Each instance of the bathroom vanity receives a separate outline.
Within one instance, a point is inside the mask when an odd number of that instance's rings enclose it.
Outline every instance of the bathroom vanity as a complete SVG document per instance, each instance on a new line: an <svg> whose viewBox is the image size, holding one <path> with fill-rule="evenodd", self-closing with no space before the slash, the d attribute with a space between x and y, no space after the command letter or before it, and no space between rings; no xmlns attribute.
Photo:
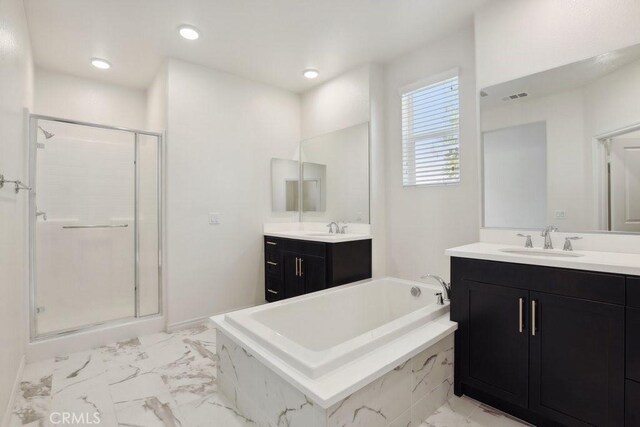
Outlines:
<svg viewBox="0 0 640 427"><path fill-rule="evenodd" d="M301 295L372 277L372 241L370 236L353 234L334 234L315 232L279 232L264 236L265 270L265 300L272 302Z"/></svg>
<svg viewBox="0 0 640 427"><path fill-rule="evenodd" d="M446 251L451 257L452 302L451 319L459 324L455 349L455 393L468 395L537 425L598 426L640 426L640 276L640 255L583 252L579 257L548 257L509 254L498 244L478 243Z"/></svg>

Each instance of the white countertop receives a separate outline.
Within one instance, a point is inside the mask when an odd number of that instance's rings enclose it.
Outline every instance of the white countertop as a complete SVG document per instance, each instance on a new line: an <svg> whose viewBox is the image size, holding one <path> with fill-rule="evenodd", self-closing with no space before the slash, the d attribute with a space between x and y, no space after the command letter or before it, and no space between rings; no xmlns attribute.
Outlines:
<svg viewBox="0 0 640 427"><path fill-rule="evenodd" d="M339 234L310 230L274 230L270 231L265 231L263 235L267 236L294 239L320 242L331 243L335 243L370 239L373 237L369 234L351 233Z"/></svg>
<svg viewBox="0 0 640 427"><path fill-rule="evenodd" d="M604 272L640 276L640 254L636 254L590 251L573 251L580 257L567 257L537 256L530 254L522 254L506 253L501 250L506 249L512 250L517 249L528 251L524 247L505 244L479 242L446 250L446 254L453 257L469 258L525 264ZM562 256L563 250L548 250L549 253L558 253ZM543 250L536 248L537 252Z"/></svg>

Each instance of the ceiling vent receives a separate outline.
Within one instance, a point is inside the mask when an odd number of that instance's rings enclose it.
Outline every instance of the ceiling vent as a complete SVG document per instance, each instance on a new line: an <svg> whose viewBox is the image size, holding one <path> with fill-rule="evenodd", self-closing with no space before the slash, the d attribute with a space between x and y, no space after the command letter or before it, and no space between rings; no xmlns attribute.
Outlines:
<svg viewBox="0 0 640 427"><path fill-rule="evenodd" d="M529 96L528 95L528 93L524 92L520 92L522 93L513 94L502 98L502 101L508 101L517 99L525 97Z"/></svg>

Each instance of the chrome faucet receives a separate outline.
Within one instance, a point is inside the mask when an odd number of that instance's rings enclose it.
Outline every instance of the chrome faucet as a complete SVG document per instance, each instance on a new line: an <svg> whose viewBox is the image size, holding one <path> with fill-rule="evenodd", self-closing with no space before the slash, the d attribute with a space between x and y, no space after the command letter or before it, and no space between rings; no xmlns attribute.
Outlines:
<svg viewBox="0 0 640 427"><path fill-rule="evenodd" d="M541 236L544 237L544 249L553 249L553 245L551 237L551 233L557 231L557 227L556 227L552 225L548 226L542 231Z"/></svg>
<svg viewBox="0 0 640 427"><path fill-rule="evenodd" d="M565 239L565 243L563 249L565 251L573 251L572 242L570 241L574 240L578 240L582 239L582 237L574 236L572 237L566 237Z"/></svg>
<svg viewBox="0 0 640 427"><path fill-rule="evenodd" d="M432 274L428 274L424 276L421 276L421 279L433 279L435 280L442 286L443 290L443 297L444 301L450 301L451 293L451 284L446 283L440 276Z"/></svg>
<svg viewBox="0 0 640 427"><path fill-rule="evenodd" d="M520 233L518 233L517 236L526 238L525 244L525 248L533 248L532 239L531 240L531 235L527 235Z"/></svg>
<svg viewBox="0 0 640 427"><path fill-rule="evenodd" d="M335 233L337 234L339 231L339 225L334 221L333 221L328 224L325 226L329 227L329 233L334 233L333 228L334 224L335 226Z"/></svg>

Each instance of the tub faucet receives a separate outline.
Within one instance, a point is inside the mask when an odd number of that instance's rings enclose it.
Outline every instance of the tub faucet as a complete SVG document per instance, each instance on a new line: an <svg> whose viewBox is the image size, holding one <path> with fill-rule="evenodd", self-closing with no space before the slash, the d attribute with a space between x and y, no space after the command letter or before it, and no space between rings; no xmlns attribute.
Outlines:
<svg viewBox="0 0 640 427"><path fill-rule="evenodd" d="M542 231L541 236L544 237L544 249L553 249L553 243L551 237L551 233L557 231L557 227L556 227L552 225L548 226Z"/></svg>
<svg viewBox="0 0 640 427"><path fill-rule="evenodd" d="M433 279L435 280L442 286L443 290L443 297L444 301L450 301L451 291L451 284L446 283L440 276L432 274L428 274L424 276L421 276L421 279Z"/></svg>

